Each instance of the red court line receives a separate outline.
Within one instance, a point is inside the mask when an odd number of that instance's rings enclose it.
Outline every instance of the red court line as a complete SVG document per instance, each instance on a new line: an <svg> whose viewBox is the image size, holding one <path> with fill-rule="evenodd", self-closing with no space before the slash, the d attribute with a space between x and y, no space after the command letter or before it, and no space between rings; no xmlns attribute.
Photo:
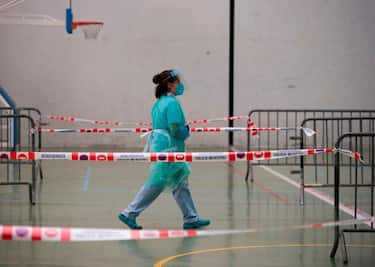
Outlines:
<svg viewBox="0 0 375 267"><path fill-rule="evenodd" d="M263 191L268 193L274 198L284 205L290 205L290 203L282 196L272 191L272 189L268 186L262 183L255 181L252 183L257 187ZM245 174L240 170L232 165L233 164L228 164L228 165L233 171L242 176Z"/></svg>

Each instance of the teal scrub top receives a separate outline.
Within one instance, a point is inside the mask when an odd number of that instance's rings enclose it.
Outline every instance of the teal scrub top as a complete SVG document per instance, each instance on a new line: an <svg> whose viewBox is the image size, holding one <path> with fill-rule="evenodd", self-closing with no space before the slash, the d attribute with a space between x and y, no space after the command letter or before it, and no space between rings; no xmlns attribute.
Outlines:
<svg viewBox="0 0 375 267"><path fill-rule="evenodd" d="M185 125L186 121L182 108L179 102L175 96L171 95L167 95L165 96L161 96L154 104L151 111L151 115L153 130L156 130L160 129L167 132L170 137L170 145L166 137L162 134L157 134L157 130L152 135L151 151L154 152L172 151L175 152L185 152L185 142L173 136L169 127L173 124L181 125Z"/></svg>
<svg viewBox="0 0 375 267"><path fill-rule="evenodd" d="M186 123L184 114L181 105L174 95L167 95L165 96L161 96L154 104L151 111L151 114L153 130L149 137L148 145L150 152L185 152L185 142L173 136L173 135L170 129L172 124L183 125ZM149 176L146 182L146 185L163 187L167 191L175 189L180 183L187 179L190 173L190 167L188 163L184 162L154 162L151 163Z"/></svg>

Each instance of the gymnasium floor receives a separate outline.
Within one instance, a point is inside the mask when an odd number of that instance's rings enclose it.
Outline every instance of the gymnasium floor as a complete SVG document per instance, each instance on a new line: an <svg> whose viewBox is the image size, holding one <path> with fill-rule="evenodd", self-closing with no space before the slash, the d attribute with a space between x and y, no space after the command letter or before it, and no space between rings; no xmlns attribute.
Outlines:
<svg viewBox="0 0 375 267"><path fill-rule="evenodd" d="M149 266L182 267L225 266L229 267L252 266L343 266L341 252L338 250L335 260L330 259L329 255L333 240L333 228L275 231L235 235L157 240L57 243L0 241L0 266ZM117 214L129 203L147 176L148 163L125 162L107 163L60 161L43 161L43 168L45 179L38 183L38 203L33 207L28 204L26 188L18 187L0 187L0 224L108 228L126 228L117 218ZM299 194L298 189L275 176L268 167L254 167L256 181L248 186L244 183L245 163L236 163L232 165L225 163L192 163L192 173L190 179L190 185L194 200L200 215L211 220L212 224L206 229L241 229L263 227L272 227L333 221L333 206L307 193L305 207L298 205ZM145 229L181 229L182 224L180 212L171 194L163 194L137 220ZM375 235L349 234L347 239L349 246L349 266L374 266L375 254ZM289 176L289 169L285 167L271 167L281 175ZM332 196L332 189L322 190ZM342 218L350 217L342 213Z"/></svg>

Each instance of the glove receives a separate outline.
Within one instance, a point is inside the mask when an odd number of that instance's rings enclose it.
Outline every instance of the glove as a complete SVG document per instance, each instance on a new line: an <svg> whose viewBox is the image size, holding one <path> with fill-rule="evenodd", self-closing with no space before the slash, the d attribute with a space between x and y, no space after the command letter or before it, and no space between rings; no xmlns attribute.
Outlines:
<svg viewBox="0 0 375 267"><path fill-rule="evenodd" d="M176 134L176 138L180 140L184 141L188 138L190 137L190 129L188 125L181 125L177 127L179 128L178 129Z"/></svg>

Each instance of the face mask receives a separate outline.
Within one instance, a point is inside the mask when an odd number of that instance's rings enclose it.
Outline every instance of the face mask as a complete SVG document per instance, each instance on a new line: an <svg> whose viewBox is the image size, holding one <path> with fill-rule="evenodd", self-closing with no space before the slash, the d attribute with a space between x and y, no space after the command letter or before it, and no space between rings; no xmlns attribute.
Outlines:
<svg viewBox="0 0 375 267"><path fill-rule="evenodd" d="M176 89L176 96L184 95L183 94L185 89L184 84L180 82L177 86Z"/></svg>

